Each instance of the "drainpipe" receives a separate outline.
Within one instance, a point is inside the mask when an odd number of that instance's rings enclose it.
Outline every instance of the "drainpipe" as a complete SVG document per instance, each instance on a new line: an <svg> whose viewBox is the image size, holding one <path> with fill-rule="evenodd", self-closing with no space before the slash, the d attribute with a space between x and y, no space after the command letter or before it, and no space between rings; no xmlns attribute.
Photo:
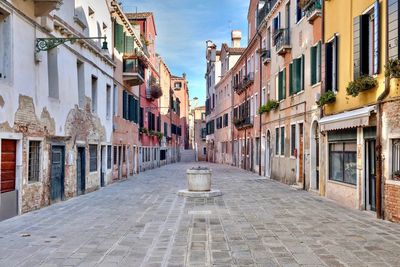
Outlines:
<svg viewBox="0 0 400 267"><path fill-rule="evenodd" d="M385 77L385 88L381 95L378 97L377 110L377 125L376 148L376 165L376 209L376 214L378 219L383 219L382 196L383 198L382 190L383 174L382 143L382 101L389 95L390 89L390 77ZM387 40L385 41L386 47L385 64L388 65L388 52L389 46ZM386 10L386 39L388 36L388 10Z"/></svg>
<svg viewBox="0 0 400 267"><path fill-rule="evenodd" d="M260 78L259 85L260 83L259 96L259 105L261 108L262 102L262 67L263 65L261 56L262 44L262 37L260 32L259 30L257 34L258 34L260 43L259 47L260 51L259 56L259 72ZM259 149L258 153L259 153L258 161L259 169L258 171L260 176L262 175L261 160L262 151L261 150L261 143L262 123L262 114L259 114L259 131L260 135L259 140Z"/></svg>

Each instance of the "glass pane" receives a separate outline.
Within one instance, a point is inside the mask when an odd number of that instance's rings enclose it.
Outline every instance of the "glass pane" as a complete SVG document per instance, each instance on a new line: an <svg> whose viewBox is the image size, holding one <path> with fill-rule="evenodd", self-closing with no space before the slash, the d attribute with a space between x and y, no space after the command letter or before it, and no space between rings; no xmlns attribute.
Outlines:
<svg viewBox="0 0 400 267"><path fill-rule="evenodd" d="M342 166L343 158L343 154L341 153L333 153L331 152L329 156L330 163L329 166L330 170L329 173L329 177L331 180L338 181L343 181L343 164Z"/></svg>
<svg viewBox="0 0 400 267"><path fill-rule="evenodd" d="M357 175L356 170L357 172L356 165L357 167L356 158L356 153L344 153L344 182L352 184L356 184L357 179Z"/></svg>

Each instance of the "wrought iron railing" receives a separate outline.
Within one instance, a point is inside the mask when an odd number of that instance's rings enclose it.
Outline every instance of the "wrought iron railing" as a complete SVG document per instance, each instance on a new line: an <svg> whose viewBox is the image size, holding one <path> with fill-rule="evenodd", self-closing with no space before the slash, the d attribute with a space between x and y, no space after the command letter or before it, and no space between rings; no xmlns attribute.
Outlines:
<svg viewBox="0 0 400 267"><path fill-rule="evenodd" d="M305 14L306 17L311 17L314 12L317 11L321 11L322 9L322 5L321 0L307 0L303 8L303 10Z"/></svg>
<svg viewBox="0 0 400 267"><path fill-rule="evenodd" d="M281 50L284 46L290 46L290 29L286 28L282 29L280 29L276 32L274 36L276 48L277 51Z"/></svg>
<svg viewBox="0 0 400 267"><path fill-rule="evenodd" d="M233 123L238 130L243 130L241 129L249 128L253 127L254 123L254 117L252 116L245 116L247 117L235 118L234 119Z"/></svg>

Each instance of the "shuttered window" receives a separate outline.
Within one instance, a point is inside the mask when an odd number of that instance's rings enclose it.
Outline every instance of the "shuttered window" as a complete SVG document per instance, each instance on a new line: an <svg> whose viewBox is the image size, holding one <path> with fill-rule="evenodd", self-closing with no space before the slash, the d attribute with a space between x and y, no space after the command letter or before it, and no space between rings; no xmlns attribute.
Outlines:
<svg viewBox="0 0 400 267"><path fill-rule="evenodd" d="M286 69L284 68L283 70L279 72L278 77L278 100L280 101L286 98Z"/></svg>
<svg viewBox="0 0 400 267"><path fill-rule="evenodd" d="M109 145L107 147L107 169L111 169L112 157L112 147L113 146Z"/></svg>
<svg viewBox="0 0 400 267"><path fill-rule="evenodd" d="M317 83L321 81L321 42L320 42L315 46L311 47L310 59L311 71L311 85L315 85Z"/></svg>
<svg viewBox="0 0 400 267"><path fill-rule="evenodd" d="M335 35L332 41L326 43L325 50L325 82L326 88L324 88L328 91L337 91L338 89L337 85L338 83L338 63L339 57L338 59L339 45L339 40L338 36Z"/></svg>
<svg viewBox="0 0 400 267"><path fill-rule="evenodd" d="M275 154L278 155L279 155L279 128L276 128L275 131Z"/></svg>
<svg viewBox="0 0 400 267"><path fill-rule="evenodd" d="M128 95L126 91L124 89L123 92L123 104L122 102L123 109L123 113L122 115L123 119L128 119Z"/></svg>
<svg viewBox="0 0 400 267"><path fill-rule="evenodd" d="M280 130L280 155L284 155L285 153L285 127L281 127Z"/></svg>
<svg viewBox="0 0 400 267"><path fill-rule="evenodd" d="M117 50L117 51L121 53L124 52L124 37L123 26L117 23L114 23L114 39L115 47Z"/></svg>
<svg viewBox="0 0 400 267"><path fill-rule="evenodd" d="M289 65L289 74L290 78L289 79L290 95L292 95L304 90L304 56L302 55L301 57L293 60L293 61L294 62Z"/></svg>
<svg viewBox="0 0 400 267"><path fill-rule="evenodd" d="M378 74L380 70L380 21L380 9L379 2L376 1L372 10L372 11L357 17L353 21L353 56L354 64L353 75L354 79L364 75L371 75Z"/></svg>
<svg viewBox="0 0 400 267"><path fill-rule="evenodd" d="M134 116L135 112L134 107L134 97L131 95L129 95L128 98L128 100L129 118L130 121L134 121Z"/></svg>
<svg viewBox="0 0 400 267"><path fill-rule="evenodd" d="M166 122L164 122L164 136L168 136L168 123Z"/></svg>

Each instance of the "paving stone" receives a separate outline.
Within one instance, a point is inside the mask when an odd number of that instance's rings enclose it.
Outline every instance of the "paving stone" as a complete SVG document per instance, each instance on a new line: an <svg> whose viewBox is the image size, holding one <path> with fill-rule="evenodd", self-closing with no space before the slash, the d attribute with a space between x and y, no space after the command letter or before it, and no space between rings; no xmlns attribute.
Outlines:
<svg viewBox="0 0 400 267"><path fill-rule="evenodd" d="M213 169L213 186L223 192L222 197L193 199L176 196L176 192L186 187L185 171L194 164L181 163L167 166L142 173L122 183L115 183L95 192L71 199L0 223L0 266L137 266L202 266L236 266L287 266L309 266L400 266L400 225L378 220L367 213L345 208L325 199L303 191L294 190L283 184L269 180L260 181L257 175L233 167L203 163ZM21 233L30 233L29 237L21 237Z"/></svg>

